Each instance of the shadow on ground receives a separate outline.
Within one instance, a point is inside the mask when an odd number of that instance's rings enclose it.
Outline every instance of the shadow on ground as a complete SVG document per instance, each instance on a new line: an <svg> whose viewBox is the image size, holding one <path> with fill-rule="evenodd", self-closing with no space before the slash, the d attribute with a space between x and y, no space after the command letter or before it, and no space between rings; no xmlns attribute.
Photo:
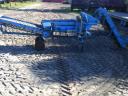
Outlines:
<svg viewBox="0 0 128 96"><path fill-rule="evenodd" d="M20 46L0 46L0 53L4 54L9 53L12 55L19 56L25 54L30 56L34 54L40 54L41 57L56 55L57 56L49 59L42 60L44 59L40 59L37 61L31 63L33 63L30 69L35 75L40 77L40 79L44 77L48 79L42 80L42 82L58 82L58 78L55 76L58 75L56 67L57 65L58 57L59 59L58 50L59 50L63 58L71 67L72 74L76 74L70 82L76 81L80 81L83 79L81 78L97 76L98 77L113 79L113 78L122 79L127 79L128 75L128 64L127 66L128 58L128 50L123 49L119 48L113 43L111 42L110 38L103 36L100 37L92 39L88 39L85 45L85 48L83 53L79 52L75 44L75 41L70 40L66 39L64 40L60 39L60 41L56 44L60 44L60 46L58 46L54 45L54 41L52 46L47 46L46 50L42 51L36 51L32 45ZM111 76L107 77L107 75L110 71L111 72ZM66 41L66 45L65 43ZM85 71L86 69L86 73Z"/></svg>

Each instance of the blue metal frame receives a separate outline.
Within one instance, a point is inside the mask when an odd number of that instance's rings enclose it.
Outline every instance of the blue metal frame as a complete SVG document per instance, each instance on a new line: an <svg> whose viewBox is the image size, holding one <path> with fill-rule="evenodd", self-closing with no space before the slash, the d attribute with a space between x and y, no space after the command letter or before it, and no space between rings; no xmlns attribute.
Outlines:
<svg viewBox="0 0 128 96"><path fill-rule="evenodd" d="M80 22L79 20L70 19L66 20L61 19L57 20L59 19L49 20L42 20L42 21L41 23L44 29L45 31L45 29L48 30L47 34L50 33L51 29L53 32L70 32L77 33L78 39L80 42L81 43L83 43L84 42L86 38L86 34L88 34L88 32L86 31L90 30L91 26L94 25L98 24L99 22L97 19L90 15L86 13L82 12L81 11L80 17L81 15L80 20L81 18Z"/></svg>
<svg viewBox="0 0 128 96"><path fill-rule="evenodd" d="M36 26L36 24L31 23L23 21L22 21L12 18L4 16L3 16L1 17L0 18L0 24L3 25L12 27L23 30L28 31L35 33L42 33L43 29L42 31L42 27L41 29L40 27Z"/></svg>
<svg viewBox="0 0 128 96"><path fill-rule="evenodd" d="M100 8L96 10L97 11L94 13L98 15L98 19L101 20L103 16L104 18L105 16L105 19L107 22L111 30L116 38L118 42L122 48L126 48L128 43L128 38L126 35L125 37L121 36L121 34L117 28L111 17L109 15L106 9L104 8Z"/></svg>
<svg viewBox="0 0 128 96"><path fill-rule="evenodd" d="M53 36L53 32L58 32L62 33L65 32L76 33L77 35L77 39L79 40L80 44L83 44L85 41L87 34L90 34L89 31L92 26L98 24L99 22L102 18L103 17L105 18L111 30L115 36L117 40L121 47L126 48L126 46L128 42L128 37L122 37L118 30L116 26L109 15L106 9L102 8L98 8L95 13L96 15L97 13L97 17L94 17L84 12L82 12L81 11L79 20L77 19L68 19L66 20L62 19L46 20L42 20L40 25L38 26L35 24L23 21L22 21L12 18L4 16L1 16L0 19L0 25L5 25L20 29L32 32L33 33L39 33L44 38L48 38Z"/></svg>

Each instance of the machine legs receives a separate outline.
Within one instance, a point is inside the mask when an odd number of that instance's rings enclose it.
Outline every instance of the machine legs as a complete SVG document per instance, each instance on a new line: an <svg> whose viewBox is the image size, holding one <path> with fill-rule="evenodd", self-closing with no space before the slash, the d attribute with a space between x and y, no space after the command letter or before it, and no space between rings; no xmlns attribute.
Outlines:
<svg viewBox="0 0 128 96"><path fill-rule="evenodd" d="M78 47L79 52L84 52L84 44L79 44Z"/></svg>
<svg viewBox="0 0 128 96"><path fill-rule="evenodd" d="M35 49L38 51L44 50L45 48L45 40L40 36L38 36L35 40Z"/></svg>
<svg viewBox="0 0 128 96"><path fill-rule="evenodd" d="M78 37L79 43L78 48L80 52L83 52L84 50L84 43L85 39L84 36L80 35Z"/></svg>
<svg viewBox="0 0 128 96"><path fill-rule="evenodd" d="M5 30L5 26L4 26L0 24L0 34L2 34Z"/></svg>

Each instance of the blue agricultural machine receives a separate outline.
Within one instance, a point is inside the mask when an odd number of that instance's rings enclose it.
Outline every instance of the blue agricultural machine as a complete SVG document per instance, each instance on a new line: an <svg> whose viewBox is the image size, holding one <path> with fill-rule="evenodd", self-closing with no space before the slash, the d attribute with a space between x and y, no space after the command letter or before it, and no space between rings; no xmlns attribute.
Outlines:
<svg viewBox="0 0 128 96"><path fill-rule="evenodd" d="M95 12L94 16L88 14L84 12L81 12L79 17L78 15L76 18L77 19L68 19L66 20L62 19L46 20L42 20L40 25L35 24L23 21L8 17L4 16L1 16L0 19L0 29L3 33L5 27L8 26L14 28L23 30L28 31L35 34L39 34L38 35L35 41L35 48L38 50L44 50L45 48L45 39L54 37L54 33L58 32L61 33L67 32L68 33L73 33L75 37L79 42L79 45L78 45L83 51L83 46L88 35L92 35L91 34L89 31L92 26L95 25L99 24L103 17L109 27L116 38L116 39L121 47L126 48L128 41L128 37L122 37L108 13L106 9L104 8L98 8Z"/></svg>

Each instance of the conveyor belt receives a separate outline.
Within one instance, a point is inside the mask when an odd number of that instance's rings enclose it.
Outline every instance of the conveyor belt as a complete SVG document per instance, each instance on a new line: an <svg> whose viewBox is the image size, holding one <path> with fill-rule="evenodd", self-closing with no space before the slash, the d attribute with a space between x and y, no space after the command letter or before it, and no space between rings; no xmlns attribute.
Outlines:
<svg viewBox="0 0 128 96"><path fill-rule="evenodd" d="M110 15L107 11L107 10L103 8L99 8L96 12L98 12L99 16L104 17L105 17L105 19L109 27L116 38L117 41L122 48L126 48L128 44L128 36L122 36L118 29L117 28ZM101 19L101 18L100 17L100 19Z"/></svg>
<svg viewBox="0 0 128 96"><path fill-rule="evenodd" d="M1 24L12 27L18 29L20 29L34 33L37 33L42 34L42 27L41 29L40 25L35 24L23 21L15 19L9 17L3 16L1 16L0 19L0 24Z"/></svg>

